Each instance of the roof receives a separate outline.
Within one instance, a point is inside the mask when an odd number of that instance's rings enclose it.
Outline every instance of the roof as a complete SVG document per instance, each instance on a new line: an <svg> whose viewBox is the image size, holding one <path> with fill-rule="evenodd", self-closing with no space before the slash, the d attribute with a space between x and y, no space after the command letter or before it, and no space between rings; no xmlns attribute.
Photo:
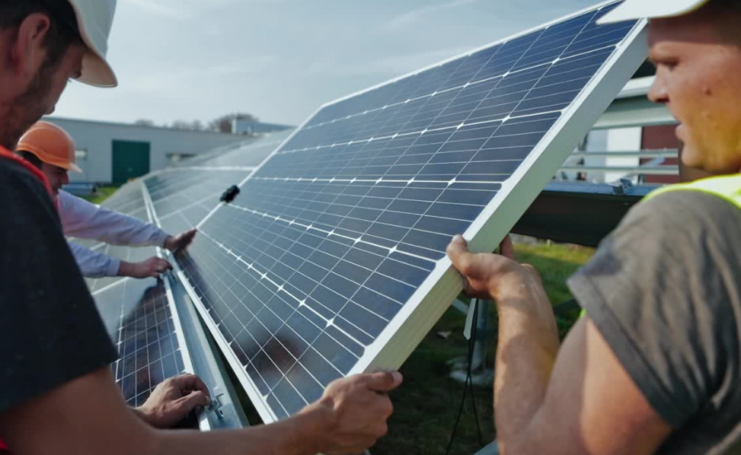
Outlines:
<svg viewBox="0 0 741 455"><path fill-rule="evenodd" d="M86 124L127 128L149 129L154 130L172 132L176 132L220 136L236 136L231 133L226 133L214 131L183 130L158 126L140 125L125 123L103 121L83 119L68 118L64 117L49 116L42 119L53 123L56 121L81 123Z"/></svg>

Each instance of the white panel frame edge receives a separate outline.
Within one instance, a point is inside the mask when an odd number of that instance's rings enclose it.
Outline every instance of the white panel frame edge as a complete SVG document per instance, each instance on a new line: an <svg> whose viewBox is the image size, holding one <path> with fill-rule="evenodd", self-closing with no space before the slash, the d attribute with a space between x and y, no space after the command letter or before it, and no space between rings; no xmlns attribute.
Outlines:
<svg viewBox="0 0 741 455"><path fill-rule="evenodd" d="M185 372L192 374L196 374L191 357L191 355L182 325L179 312L175 302L170 281L165 277L162 281L164 282L168 304L172 313L174 328L178 342L180 346ZM144 179L141 182L141 189L150 222L154 224L158 227L162 227L157 215L149 192ZM210 431L212 427L204 410L201 410L196 413L200 431ZM156 247L157 256L164 259L164 252L160 247Z"/></svg>
<svg viewBox="0 0 741 455"><path fill-rule="evenodd" d="M464 234L472 251L493 251L520 218L578 144L644 61L648 53L646 34L647 20L639 21L600 69L507 182L516 181L516 185L506 184ZM462 280L447 257L440 260L431 274L381 333L348 375L399 368L440 318L462 290ZM178 275L259 414L266 424L277 421L277 416L270 410L256 386L231 351L229 346L182 270L178 270ZM529 34L614 3L610 0L492 43L321 106L252 172L239 186L243 186L324 108L488 48ZM199 224L198 229L225 204L221 203Z"/></svg>

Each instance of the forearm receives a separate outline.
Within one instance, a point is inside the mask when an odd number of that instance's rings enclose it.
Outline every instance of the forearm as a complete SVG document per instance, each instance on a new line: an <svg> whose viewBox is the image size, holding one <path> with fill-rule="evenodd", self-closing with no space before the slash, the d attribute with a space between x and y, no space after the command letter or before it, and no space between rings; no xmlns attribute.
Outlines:
<svg viewBox="0 0 741 455"><path fill-rule="evenodd" d="M494 404L496 411L496 424L500 442L504 448L509 443L517 442L518 435L523 434L542 405L559 347L558 331L551 305L539 279L530 276L522 285L510 292L503 293L497 302L499 314L499 336L496 360L496 372L494 396Z"/></svg>
<svg viewBox="0 0 741 455"><path fill-rule="evenodd" d="M216 453L224 455L315 455L325 449L322 439L329 431L327 414L319 407L313 406L303 413L274 424L253 427L242 430L212 433L159 431L157 435L158 445L155 455L175 454L182 455L201 455L205 453Z"/></svg>
<svg viewBox="0 0 741 455"><path fill-rule="evenodd" d="M102 253L94 251L76 244L68 240L68 244L72 252L76 262L83 276L87 278L97 278L119 276L120 270L120 260L110 257Z"/></svg>
<svg viewBox="0 0 741 455"><path fill-rule="evenodd" d="M130 408L134 415L146 424L151 425L150 419L146 412L141 408L137 407L138 408Z"/></svg>
<svg viewBox="0 0 741 455"><path fill-rule="evenodd" d="M133 277L134 275L134 270L135 264L125 261L121 261L119 267L117 276L122 277Z"/></svg>
<svg viewBox="0 0 741 455"><path fill-rule="evenodd" d="M200 455L213 453L223 455L314 455L328 448L328 437L333 430L332 421L327 412L315 405L298 415L277 423L237 430L207 432L189 431L157 430L135 416L139 413L125 410L120 394L111 381L110 392L94 401L101 406L95 406L92 399L78 407L90 412L84 418L71 411L50 412L48 416L36 411L47 406L37 405L27 406L0 416L0 434L17 453L32 454L57 453L61 455L95 455L103 453L114 455ZM51 410L69 400L52 398ZM37 416L34 420L17 419L30 414Z"/></svg>

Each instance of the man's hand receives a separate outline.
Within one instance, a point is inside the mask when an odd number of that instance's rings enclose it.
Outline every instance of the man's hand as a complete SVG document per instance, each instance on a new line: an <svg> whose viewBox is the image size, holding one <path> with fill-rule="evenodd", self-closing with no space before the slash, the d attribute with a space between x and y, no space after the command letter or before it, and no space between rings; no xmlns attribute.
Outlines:
<svg viewBox="0 0 741 455"><path fill-rule="evenodd" d="M121 262L119 270L119 276L129 277L142 279L151 277L154 278L159 278L164 273L172 269L172 265L167 260L156 257L151 258L138 263Z"/></svg>
<svg viewBox="0 0 741 455"><path fill-rule="evenodd" d="M505 296L518 295L529 285L536 284L541 284L540 277L536 269L529 265L521 265L515 261L513 244L510 238L506 237L500 245L500 254L478 254L470 253L465 239L461 236L456 236L447 248L447 252L454 266L464 276L464 293L470 297L497 300Z"/></svg>
<svg viewBox="0 0 741 455"><path fill-rule="evenodd" d="M207 386L196 375L184 374L170 379L158 385L143 406L134 409L135 413L151 426L162 429L170 428L181 422L194 408L207 406L210 402L210 396Z"/></svg>
<svg viewBox="0 0 741 455"><path fill-rule="evenodd" d="M197 232L197 229L192 229L174 237L170 236L166 239L164 247L171 252L175 252L182 249L186 249L192 242Z"/></svg>
<svg viewBox="0 0 741 455"><path fill-rule="evenodd" d="M329 455L352 454L359 453L375 444L377 440L387 433L387 420L393 412L393 406L387 393L402 385L403 378L400 373L381 372L381 373L359 375L335 381L328 386L322 398L302 412L328 412L329 427L323 436L324 442L321 446L321 452Z"/></svg>

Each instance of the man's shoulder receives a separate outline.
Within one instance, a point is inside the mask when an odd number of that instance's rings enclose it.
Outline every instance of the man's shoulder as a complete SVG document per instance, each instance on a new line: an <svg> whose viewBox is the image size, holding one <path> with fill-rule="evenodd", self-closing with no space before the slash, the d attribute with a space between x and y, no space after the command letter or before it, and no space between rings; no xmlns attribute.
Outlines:
<svg viewBox="0 0 741 455"><path fill-rule="evenodd" d="M69 210L84 207L90 206L95 207L94 205L83 199L62 190L58 192L57 198L60 210Z"/></svg>
<svg viewBox="0 0 741 455"><path fill-rule="evenodd" d="M732 203L717 196L693 190L679 190L664 193L637 205L629 212L615 231L603 241L593 258L569 282L570 286L584 286L596 292L585 280L595 281L597 277L610 277L605 281L599 280L599 287L611 294L622 292L627 285L649 292L656 286L656 273L662 273L661 282L666 283L670 281L677 283L689 276L701 275L710 272L704 266L711 260L725 265L741 274L741 210Z"/></svg>
<svg viewBox="0 0 741 455"><path fill-rule="evenodd" d="M47 210L53 209L52 201L46 189L40 179L22 165L10 159L0 157L0 198L3 202L2 208L7 215L9 211L20 210L26 212L31 208L32 210L38 207L43 207Z"/></svg>
<svg viewBox="0 0 741 455"><path fill-rule="evenodd" d="M741 243L741 209L731 202L716 195L690 189L679 189L675 191L670 191L649 199L633 208L622 222L617 232L634 230L638 227L647 238L653 238L657 235L668 236L686 236L695 237L701 233L711 234L732 233Z"/></svg>
<svg viewBox="0 0 741 455"><path fill-rule="evenodd" d="M11 159L0 156L0 176L2 177L0 180L0 185L4 186L8 186L19 183L37 183L39 187L43 190L43 186L37 177L36 177L27 169L19 163Z"/></svg>

